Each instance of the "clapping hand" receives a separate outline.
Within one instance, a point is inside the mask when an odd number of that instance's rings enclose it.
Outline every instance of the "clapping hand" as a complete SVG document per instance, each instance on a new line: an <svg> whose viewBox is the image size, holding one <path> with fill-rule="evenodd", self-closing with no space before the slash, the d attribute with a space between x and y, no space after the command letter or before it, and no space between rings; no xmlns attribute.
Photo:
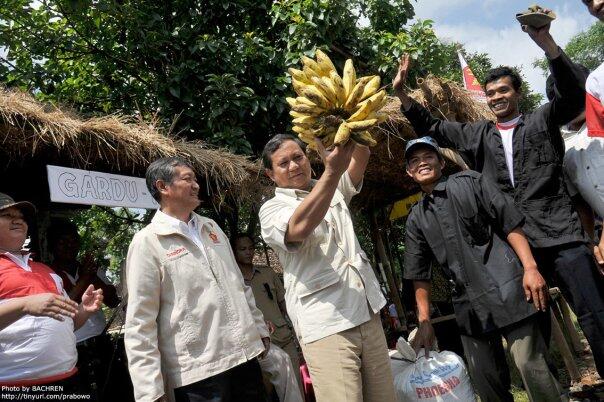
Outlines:
<svg viewBox="0 0 604 402"><path fill-rule="evenodd" d="M103 299L103 293L101 288L95 290L92 284L88 286L88 287L82 296L82 301L81 306L83 310L88 313L93 313L99 310L101 307Z"/></svg>

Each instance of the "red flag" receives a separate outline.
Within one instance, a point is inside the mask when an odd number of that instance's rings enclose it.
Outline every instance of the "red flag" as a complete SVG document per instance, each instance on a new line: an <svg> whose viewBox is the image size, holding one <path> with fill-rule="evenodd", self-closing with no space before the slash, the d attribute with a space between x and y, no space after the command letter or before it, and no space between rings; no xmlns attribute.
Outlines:
<svg viewBox="0 0 604 402"><path fill-rule="evenodd" d="M462 54L458 50L458 54L462 70L463 81L465 89L469 91L472 95L474 99L480 102L486 103L486 96L480 84L474 75Z"/></svg>

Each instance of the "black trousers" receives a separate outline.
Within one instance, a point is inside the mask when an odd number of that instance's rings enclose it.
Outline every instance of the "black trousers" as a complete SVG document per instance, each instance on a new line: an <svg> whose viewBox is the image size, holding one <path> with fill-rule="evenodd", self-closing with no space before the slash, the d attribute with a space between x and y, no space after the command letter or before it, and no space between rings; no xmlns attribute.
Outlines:
<svg viewBox="0 0 604 402"><path fill-rule="evenodd" d="M604 281L596 267L592 252L586 245L579 243L573 243L554 247L532 249L539 268L549 285L559 287L564 297L577 317L580 326L592 350L597 370L600 376L604 379Z"/></svg>
<svg viewBox="0 0 604 402"><path fill-rule="evenodd" d="M256 358L249 361L224 372L198 382L174 389L175 400L178 402L238 402L242 401L251 402L268 402L267 394L265 390L260 367Z"/></svg>

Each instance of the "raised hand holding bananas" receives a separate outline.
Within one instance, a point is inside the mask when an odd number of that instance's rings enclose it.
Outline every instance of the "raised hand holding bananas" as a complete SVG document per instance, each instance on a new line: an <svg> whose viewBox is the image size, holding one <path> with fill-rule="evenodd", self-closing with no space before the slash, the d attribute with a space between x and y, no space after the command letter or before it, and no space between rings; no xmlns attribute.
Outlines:
<svg viewBox="0 0 604 402"><path fill-rule="evenodd" d="M379 111L387 103L385 90L380 90L380 76L370 76L358 78L351 59L347 59L341 78L330 58L320 50L316 50L316 60L306 56L302 57L303 69L288 68L294 90L299 97L286 99L291 108L290 114L293 119L293 131L312 149L318 150L315 138L320 139L322 146L328 148L334 145L346 144L350 139L362 145L375 146L376 142L367 130L387 119L387 115Z"/></svg>

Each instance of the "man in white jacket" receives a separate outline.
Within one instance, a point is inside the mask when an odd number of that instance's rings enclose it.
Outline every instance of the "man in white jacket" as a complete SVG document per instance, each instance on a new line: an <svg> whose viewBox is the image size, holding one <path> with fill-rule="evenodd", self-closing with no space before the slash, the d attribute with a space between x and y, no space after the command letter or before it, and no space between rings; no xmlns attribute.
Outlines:
<svg viewBox="0 0 604 402"><path fill-rule="evenodd" d="M256 358L269 352L270 339L262 314L256 307L251 289L245 285L226 236L214 221L193 212L199 205L199 189L193 169L184 159L174 157L156 160L148 168L146 178L148 189L160 205L150 224L135 235L129 248L126 264L128 295L128 306L126 318L125 343L136 401L152 401L173 399L177 401L266 401L260 369Z"/></svg>

